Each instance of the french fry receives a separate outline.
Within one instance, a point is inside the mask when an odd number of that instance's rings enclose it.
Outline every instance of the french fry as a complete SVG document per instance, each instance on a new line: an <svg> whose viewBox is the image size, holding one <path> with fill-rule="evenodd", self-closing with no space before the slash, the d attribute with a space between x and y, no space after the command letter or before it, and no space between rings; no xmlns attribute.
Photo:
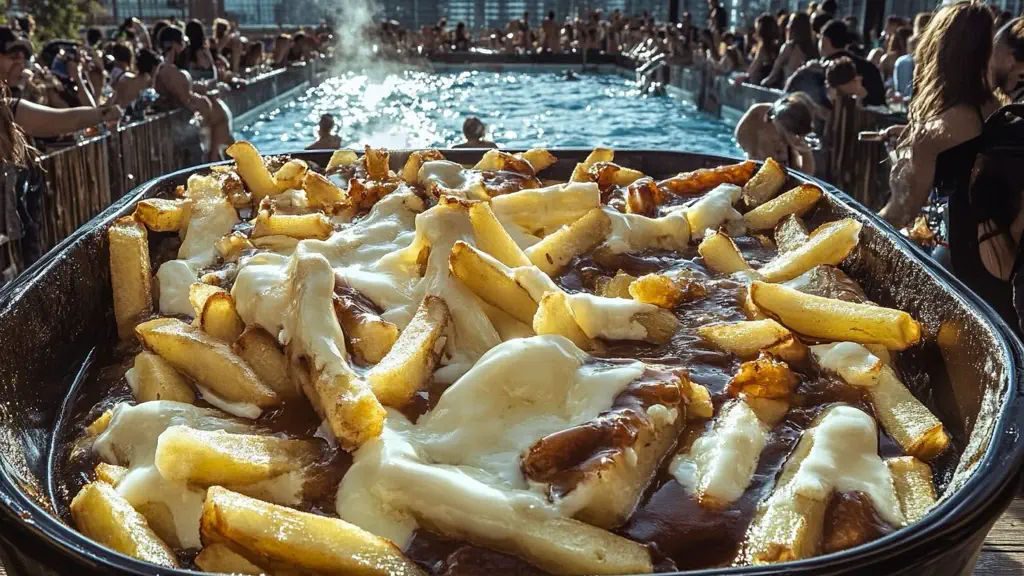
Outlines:
<svg viewBox="0 0 1024 576"><path fill-rule="evenodd" d="M776 360L771 356L762 352L758 359L745 362L741 365L738 372L729 382L727 386L727 391L732 397L737 397L741 394L752 397L775 399L787 399L799 382L799 378L792 371L786 363Z"/></svg>
<svg viewBox="0 0 1024 576"><path fill-rule="evenodd" d="M612 150L603 148L595 148L582 163L577 164L570 178L570 182L586 182L590 181L589 170L592 165L599 162L611 162L614 158L614 153Z"/></svg>
<svg viewBox="0 0 1024 576"><path fill-rule="evenodd" d="M697 328L697 333L704 339L718 348L734 354L743 359L748 359L757 357L762 349L766 349L793 337L792 333L776 321L769 319L764 320L721 323L701 326Z"/></svg>
<svg viewBox="0 0 1024 576"><path fill-rule="evenodd" d="M780 254L794 250L798 248L808 241L809 235L803 221L799 216L793 215L788 215L780 220L780 222L776 225L774 233L774 238Z"/></svg>
<svg viewBox="0 0 1024 576"><path fill-rule="evenodd" d="M608 213L612 219L612 232L607 241L599 249L609 250L614 254L654 249L682 251L686 249L691 237L690 225L685 211L679 210L658 218L651 218L637 214L619 214L613 211Z"/></svg>
<svg viewBox="0 0 1024 576"><path fill-rule="evenodd" d="M595 346L594 342L585 334L576 321L564 292L554 291L546 294L537 305L536 313L532 320L533 328L537 335L552 334L557 334L565 337L572 341L577 347L583 350L593 350Z"/></svg>
<svg viewBox="0 0 1024 576"><path fill-rule="evenodd" d="M557 158L547 150L543 149L530 149L525 152L516 154L515 156L529 162L535 174L540 172L548 168L557 162Z"/></svg>
<svg viewBox="0 0 1024 576"><path fill-rule="evenodd" d="M702 419L710 419L714 414L714 408L710 394L706 387L684 378L682 382L685 388L684 392L688 399L686 410L687 420Z"/></svg>
<svg viewBox="0 0 1024 576"><path fill-rule="evenodd" d="M226 149L226 154L235 160L237 172L252 194L254 202L258 203L262 198L280 193L276 182L264 163L263 158L252 144L246 141L237 141Z"/></svg>
<svg viewBox="0 0 1024 576"><path fill-rule="evenodd" d="M195 559L195 565L205 572L224 574L234 574L257 575L267 574L268 572L257 566L227 545L222 543L213 543L203 548Z"/></svg>
<svg viewBox="0 0 1024 576"><path fill-rule="evenodd" d="M576 221L594 208L601 207L600 191L594 183L577 183L565 185L556 185L546 188L529 189L495 197L491 201L491 206L495 214L500 217L506 217L530 231L548 231Z"/></svg>
<svg viewBox="0 0 1024 576"><path fill-rule="evenodd" d="M128 469L122 466L114 465L103 462L99 462L95 468L95 474L97 481L103 482L115 487L123 478L128 473Z"/></svg>
<svg viewBox="0 0 1024 576"><path fill-rule="evenodd" d="M415 393L429 383L443 347L442 336L450 320L448 306L442 298L427 295L423 300L413 318L403 331L388 353L366 376L375 395L383 405L400 407L410 400Z"/></svg>
<svg viewBox="0 0 1024 576"><path fill-rule="evenodd" d="M698 247L698 251L704 260L705 265L710 269L720 274L729 275L739 271L749 270L750 267L730 237L722 232L713 232L706 235Z"/></svg>
<svg viewBox="0 0 1024 576"><path fill-rule="evenodd" d="M388 179L390 174L389 165L390 153L384 149L376 149L366 145L364 151L364 155L362 159L366 171L367 179L377 181L384 181Z"/></svg>
<svg viewBox="0 0 1024 576"><path fill-rule="evenodd" d="M908 313L899 310L814 296L780 285L754 281L750 287L750 297L758 308L790 329L813 338L835 341L849 341L864 344L881 344L892 350L903 350L919 342L921 337L921 327Z"/></svg>
<svg viewBox="0 0 1024 576"><path fill-rule="evenodd" d="M790 404L787 400L782 400L766 398L752 397L741 395L740 399L747 403L756 414L759 420L771 427L773 427L784 419L788 412Z"/></svg>
<svg viewBox="0 0 1024 576"><path fill-rule="evenodd" d="M489 254L504 265L511 267L527 266L531 265L530 260L520 247L514 241L496 217L489 204L485 202L478 202L469 206L469 217L474 233L474 238L477 248Z"/></svg>
<svg viewBox="0 0 1024 576"><path fill-rule="evenodd" d="M113 414L113 409L109 409L104 412L95 420L86 427L86 433L87 437L93 438L103 433L108 427L111 421Z"/></svg>
<svg viewBox="0 0 1024 576"><path fill-rule="evenodd" d="M375 364L381 361L394 345L399 336L399 329L392 323L384 320L378 316L371 302L353 289L344 289L334 294L334 308L347 340L357 361L362 364Z"/></svg>
<svg viewBox="0 0 1024 576"><path fill-rule="evenodd" d="M658 188L653 178L647 177L643 177L629 184L626 191L626 213L652 217L656 216L657 212L658 201L662 194Z"/></svg>
<svg viewBox="0 0 1024 576"><path fill-rule="evenodd" d="M243 235L237 232L233 232L216 241L214 245L217 251L226 262L237 262L242 253L248 250L254 250L255 246Z"/></svg>
<svg viewBox="0 0 1024 576"><path fill-rule="evenodd" d="M748 160L738 164L699 169L691 172L681 173L674 177L660 181L658 187L679 196L694 196L710 190L722 184L745 185L751 178L757 169L756 163Z"/></svg>
<svg viewBox="0 0 1024 576"><path fill-rule="evenodd" d="M599 296L611 298L621 298L628 299L632 298L629 289L631 285L637 278L626 273L622 270L618 270L615 276L611 278L606 277L602 277L597 280L595 290L595 294Z"/></svg>
<svg viewBox="0 0 1024 576"><path fill-rule="evenodd" d="M648 274L633 281L628 288L628 293L631 298L639 302L653 304L663 309L670 310L683 303L700 299L706 295L706 289L702 284L688 280L680 281L661 274Z"/></svg>
<svg viewBox="0 0 1024 576"><path fill-rule="evenodd" d="M345 191L324 176L310 170L305 175L302 181L302 188L306 194L308 204L314 208L323 210L328 214L333 214L339 209L349 206L350 202Z"/></svg>
<svg viewBox="0 0 1024 576"><path fill-rule="evenodd" d="M948 449L950 439L942 424L927 407L916 398L898 378L891 367L883 365L877 383L869 389L869 399L878 421L886 431L900 446L906 454L926 462Z"/></svg>
<svg viewBox="0 0 1024 576"><path fill-rule="evenodd" d="M316 239L325 240L330 237L333 232L333 225L327 216L319 212L301 215L295 215L275 214L268 210L259 210L252 233L252 238L281 235L299 239Z"/></svg>
<svg viewBox="0 0 1024 576"><path fill-rule="evenodd" d="M246 328L232 345L232 350L248 364L262 381L283 399L291 399L296 397L301 393L292 381L289 374L288 359L278 345L276 339L263 329L255 326L251 326Z"/></svg>
<svg viewBox="0 0 1024 576"><path fill-rule="evenodd" d="M336 150L332 155L325 170L328 173L340 168L343 168L351 166L355 164L360 160L356 152L352 150Z"/></svg>
<svg viewBox="0 0 1024 576"><path fill-rule="evenodd" d="M643 173L637 170L620 166L611 162L598 162L589 166L586 172L586 180L596 182L601 190L606 190L613 186L627 187L645 176Z"/></svg>
<svg viewBox="0 0 1024 576"><path fill-rule="evenodd" d="M801 216L814 207L823 194L820 188L812 184L804 184L782 194L777 197L758 206L744 215L744 220L749 230L764 230L773 229L783 217L794 214Z"/></svg>
<svg viewBox="0 0 1024 576"><path fill-rule="evenodd" d="M261 380L247 363L231 351L228 345L192 326L174 318L159 318L139 325L136 329L136 335L145 347L159 355L172 366L227 401L254 405L263 408L272 407L281 403L278 395Z"/></svg>
<svg viewBox="0 0 1024 576"><path fill-rule="evenodd" d="M129 216L116 220L108 230L110 275L113 292L114 313L119 337L123 339L130 338L136 325L141 319L152 311L152 273L146 227Z"/></svg>
<svg viewBox="0 0 1024 576"><path fill-rule="evenodd" d="M150 230L160 232L174 232L186 227L188 223L192 204L191 199L176 199L150 198L139 201L135 209L135 217Z"/></svg>
<svg viewBox="0 0 1024 576"><path fill-rule="evenodd" d="M894 488L904 516L908 523L916 522L924 517L936 503L936 493L932 478L932 470L927 464L911 456L905 456L887 459L886 463L892 476Z"/></svg>
<svg viewBox="0 0 1024 576"><path fill-rule="evenodd" d="M130 383L134 381L132 388L136 401L140 403L158 400L167 400L191 404L195 403L195 395L190 384L186 378L158 355L144 351L136 356L133 369L126 375Z"/></svg>
<svg viewBox="0 0 1024 576"><path fill-rule="evenodd" d="M236 310L234 300L230 293L222 288L200 283L195 283L190 286L190 301L196 313L196 317L202 329L212 336L227 343L234 342L246 327Z"/></svg>
<svg viewBox="0 0 1024 576"><path fill-rule="evenodd" d="M500 150L493 149L486 152L481 159L473 168L474 170L487 171L509 171L528 176L535 176L535 171L532 165L523 158Z"/></svg>
<svg viewBox="0 0 1024 576"><path fill-rule="evenodd" d="M273 178L278 192L282 192L294 189L301 189L301 185L304 177L308 170L308 166L305 161L298 159L291 159L283 165L274 173Z"/></svg>
<svg viewBox="0 0 1024 576"><path fill-rule="evenodd" d="M106 482L94 482L84 486L72 501L70 507L72 516L78 529L88 537L120 553L161 566L177 568L178 564L175 554L152 530L143 516L138 512Z"/></svg>
<svg viewBox="0 0 1024 576"><path fill-rule="evenodd" d="M316 442L246 434L235 434L222 431L202 431L183 426L170 426L159 436L155 454L155 465L164 478L183 481L204 486L221 485L242 485L256 483L283 474L300 470L316 462L320 456L320 449Z"/></svg>
<svg viewBox="0 0 1024 576"><path fill-rule="evenodd" d="M250 498L215 485L208 491L202 514L200 528L204 544L226 543L262 558L291 565L304 570L322 573L389 576L422 575L422 571L388 540L376 536L342 520L302 512Z"/></svg>
<svg viewBox="0 0 1024 576"><path fill-rule="evenodd" d="M444 160L444 155L439 150L431 149L432 150L415 151L411 152L401 172L401 179L411 185L418 184L418 176L420 169L425 162Z"/></svg>
<svg viewBox="0 0 1024 576"><path fill-rule="evenodd" d="M594 208L579 220L547 236L543 240L527 249L526 254L532 263L550 276L556 276L573 258L591 250L603 241L611 230L611 222L606 213L600 208Z"/></svg>
<svg viewBox="0 0 1024 576"><path fill-rule="evenodd" d="M768 157L757 172L744 186L744 201L748 209L753 209L774 198L785 183L787 176L786 169L773 159Z"/></svg>
<svg viewBox="0 0 1024 576"><path fill-rule="evenodd" d="M757 271L769 282L781 282L793 279L819 265L839 265L857 245L862 225L853 219L843 219L823 225L815 231L805 243L797 248L780 254Z"/></svg>
<svg viewBox="0 0 1024 576"><path fill-rule="evenodd" d="M484 301L502 310L518 320L529 325L533 323L537 308L537 304L526 289L518 284L508 271L501 269L500 264L466 243L458 241L453 247L449 256L449 269L463 284Z"/></svg>

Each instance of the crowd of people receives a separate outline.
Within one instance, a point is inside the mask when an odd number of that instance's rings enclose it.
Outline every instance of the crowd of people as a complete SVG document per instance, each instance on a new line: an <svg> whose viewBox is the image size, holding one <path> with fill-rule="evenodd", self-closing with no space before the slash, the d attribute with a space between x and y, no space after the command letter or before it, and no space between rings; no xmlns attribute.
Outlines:
<svg viewBox="0 0 1024 576"><path fill-rule="evenodd" d="M227 91L244 89L248 79L266 71L314 58L333 49L333 29L325 24L316 29L268 38L247 39L227 21L219 18L209 26L195 19L187 22L160 20L148 27L136 18L130 18L114 31L89 28L83 38L55 40L41 45L36 39L33 17L23 16L0 28L0 79L4 84L4 107L14 127L23 133L21 140L42 150L74 142L76 136L89 136L126 116L135 120L153 112L184 108L198 115L208 136L207 157L215 161L232 141L231 112L220 96ZM1 150L5 160L23 155L21 150Z"/></svg>

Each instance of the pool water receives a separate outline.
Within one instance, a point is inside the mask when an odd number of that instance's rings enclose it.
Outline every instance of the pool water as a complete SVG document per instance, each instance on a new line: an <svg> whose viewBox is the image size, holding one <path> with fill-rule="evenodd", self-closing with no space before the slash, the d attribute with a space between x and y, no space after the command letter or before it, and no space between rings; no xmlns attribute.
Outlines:
<svg viewBox="0 0 1024 576"><path fill-rule="evenodd" d="M279 153L304 148L315 140L317 124L322 113L334 114L338 135L345 147L371 146L393 148L449 147L461 141L461 126L467 115L479 116L489 127L488 137L506 148L549 147L604 147L676 150L731 156L741 155L729 125L671 97L643 95L633 81L613 74L581 74L576 81L567 81L553 73L510 73L480 72L435 73L403 71L372 78L354 72L327 79L293 101L260 114L244 125L236 123L237 137L252 141L262 153Z"/></svg>

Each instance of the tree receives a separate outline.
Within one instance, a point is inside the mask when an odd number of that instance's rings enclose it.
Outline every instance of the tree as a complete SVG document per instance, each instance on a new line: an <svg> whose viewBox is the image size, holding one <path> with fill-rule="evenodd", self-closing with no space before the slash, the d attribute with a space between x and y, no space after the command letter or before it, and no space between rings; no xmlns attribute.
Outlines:
<svg viewBox="0 0 1024 576"><path fill-rule="evenodd" d="M85 24L86 16L99 8L93 0L25 0L20 4L26 13L33 15L36 23L36 29L33 40L39 43L43 43L53 39L78 39L80 28Z"/></svg>

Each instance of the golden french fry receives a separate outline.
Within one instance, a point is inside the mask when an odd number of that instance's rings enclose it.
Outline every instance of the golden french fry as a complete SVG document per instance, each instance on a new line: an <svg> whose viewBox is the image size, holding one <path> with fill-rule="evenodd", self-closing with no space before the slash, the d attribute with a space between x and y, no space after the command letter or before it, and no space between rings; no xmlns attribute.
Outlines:
<svg viewBox="0 0 1024 576"><path fill-rule="evenodd" d="M853 219L844 219L823 225L814 232L806 242L797 248L780 254L757 271L769 282L781 282L793 279L819 265L839 265L857 245L862 225Z"/></svg>
<svg viewBox="0 0 1024 576"><path fill-rule="evenodd" d="M135 207L135 217L149 229L153 231L164 232L171 232L178 231L187 226L191 209L192 201L188 199L173 199L152 198L141 200Z"/></svg>
<svg viewBox="0 0 1024 576"><path fill-rule="evenodd" d="M702 284L687 280L676 280L662 274L648 274L633 281L628 288L628 293L633 300L656 305L663 309L670 310L683 303L696 300L706 295L706 289Z"/></svg>
<svg viewBox="0 0 1024 576"><path fill-rule="evenodd" d="M681 173L674 177L658 182L658 188L680 196L692 196L704 193L722 184L745 185L755 173L757 166L755 162L749 160L738 164L721 166L713 168L702 168L691 172Z"/></svg>
<svg viewBox="0 0 1024 576"><path fill-rule="evenodd" d="M108 230L110 275L113 293L114 314L120 339L130 338L137 323L152 311L152 274L146 228L132 217L128 216L116 220Z"/></svg>
<svg viewBox="0 0 1024 576"><path fill-rule="evenodd" d="M320 456L320 449L316 442L246 434L235 434L222 431L204 431L181 426L170 426L159 436L155 454L155 465L164 478L183 481L203 486L220 485L242 485L256 483L283 474L300 470L316 462Z"/></svg>
<svg viewBox="0 0 1024 576"><path fill-rule="evenodd" d="M469 218L473 228L476 247L489 254L507 267L531 266L530 260L520 247L514 241L496 217L489 204L485 202L473 203L469 208Z"/></svg>
<svg viewBox="0 0 1024 576"><path fill-rule="evenodd" d="M302 188L305 192L308 204L314 208L321 209L332 215L338 208L347 207L349 203L346 192L323 175L310 171L305 174L302 183Z"/></svg>
<svg viewBox="0 0 1024 576"><path fill-rule="evenodd" d="M212 336L227 343L234 342L246 327L236 310L234 300L230 293L222 288L201 283L191 284L189 297L197 318L202 329Z"/></svg>
<svg viewBox="0 0 1024 576"><path fill-rule="evenodd" d="M254 201L258 203L262 198L280 193L273 177L265 165L262 157L254 146L246 141L237 141L226 149L226 154L235 160L237 172L252 194Z"/></svg>
<svg viewBox="0 0 1024 576"><path fill-rule="evenodd" d="M485 302L502 310L518 320L529 325L533 323L537 305L525 288L519 285L509 273L501 268L501 264L468 244L458 241L453 247L449 256L449 269L464 285Z"/></svg>
<svg viewBox="0 0 1024 576"><path fill-rule="evenodd" d="M111 421L113 414L113 409L109 409L104 412L95 420L86 427L86 435L91 438L103 433L108 427Z"/></svg>
<svg viewBox="0 0 1024 576"><path fill-rule="evenodd" d="M870 402L878 422L906 453L923 461L929 461L948 448L950 440L942 424L928 408L916 398L898 378L891 367L883 365L877 383L868 389Z"/></svg>
<svg viewBox="0 0 1024 576"><path fill-rule="evenodd" d="M823 194L820 188L812 184L804 184L788 191L744 214L744 220L749 230L764 230L773 229L783 217L794 214L801 216L814 207Z"/></svg>
<svg viewBox="0 0 1024 576"><path fill-rule="evenodd" d="M509 171L528 176L535 176L535 171L532 165L523 158L500 150L493 149L487 151L473 169L483 171Z"/></svg>
<svg viewBox="0 0 1024 576"><path fill-rule="evenodd" d="M257 575L267 574L269 572L257 566L225 544L221 543L214 543L204 547L196 557L195 565L205 572L224 574L234 574Z"/></svg>
<svg viewBox="0 0 1024 576"><path fill-rule="evenodd" d="M905 456L887 459L886 463L892 476L894 488L904 516L908 523L916 522L925 516L935 504L937 499L932 477L932 470L927 464L911 456Z"/></svg>
<svg viewBox="0 0 1024 576"><path fill-rule="evenodd" d="M611 278L602 277L597 280L595 290L595 294L602 297L631 299L632 297L629 291L630 286L637 278L626 273L622 270L618 270L615 276Z"/></svg>
<svg viewBox="0 0 1024 576"><path fill-rule="evenodd" d="M275 392L262 382L249 365L231 350L227 344L180 320L169 318L158 318L139 325L136 329L136 335L145 347L159 355L177 370L189 376L200 385L210 390L228 402L251 404L263 408L275 406L280 403L280 399Z"/></svg>
<svg viewBox="0 0 1024 576"><path fill-rule="evenodd" d="M418 184L418 176L420 169L424 163L431 161L437 161L445 159L444 155L439 150L431 149L432 150L415 151L411 152L401 172L401 179L411 185Z"/></svg>
<svg viewBox="0 0 1024 576"><path fill-rule="evenodd" d="M354 355L361 364L376 364L382 360L392 348L399 336L399 331L396 325L384 320L378 316L373 304L355 290L346 288L340 291L336 290L334 297L334 309Z"/></svg>
<svg viewBox="0 0 1024 576"><path fill-rule="evenodd" d="M95 466L95 473L97 481L103 482L115 487L128 472L128 469L124 467L100 462Z"/></svg>
<svg viewBox="0 0 1024 576"><path fill-rule="evenodd" d="M248 250L254 250L255 246L245 236L238 232L234 232L224 236L215 242L214 246L223 259L227 262L236 262L243 253Z"/></svg>
<svg viewBox="0 0 1024 576"><path fill-rule="evenodd" d="M252 233L252 238L281 235L299 239L316 239L325 240L330 237L333 232L333 225L327 216L320 212L301 215L274 214L267 210L259 210Z"/></svg>
<svg viewBox="0 0 1024 576"><path fill-rule="evenodd" d="M376 149L366 145L364 150L363 163L366 171L367 179L377 181L384 181L388 179L390 171L389 167L390 153L385 149Z"/></svg>
<svg viewBox="0 0 1024 576"><path fill-rule="evenodd" d="M308 165L305 161L298 159L291 159L283 165L274 173L273 177L276 187L279 192L295 189L301 189L301 185L304 177L308 170Z"/></svg>
<svg viewBox="0 0 1024 576"><path fill-rule="evenodd" d="M731 396L736 397L743 394L749 397L775 399L787 399L799 382L798 378L786 363L776 360L771 356L762 352L758 359L745 362L741 365L738 372L729 382L727 386L727 391Z"/></svg>
<svg viewBox="0 0 1024 576"><path fill-rule="evenodd" d="M782 285L753 281L750 287L750 297L758 308L790 329L813 338L835 341L849 341L864 344L881 344L892 350L903 350L919 342L921 337L921 326L910 315L903 311L876 306L848 302L806 294Z"/></svg>
<svg viewBox="0 0 1024 576"><path fill-rule="evenodd" d="M423 300L413 318L402 332L388 354L367 374L366 378L379 401L386 406L400 407L410 400L415 393L429 383L443 347L442 335L450 320L448 306L442 298L427 295Z"/></svg>
<svg viewBox="0 0 1024 576"><path fill-rule="evenodd" d="M607 214L600 208L595 208L575 222L554 232L526 250L526 254L532 263L550 276L555 276L574 258L591 250L603 241L611 230L611 222Z"/></svg>
<svg viewBox="0 0 1024 576"><path fill-rule="evenodd" d="M134 367L126 375L136 400L140 403L158 400L167 400L191 404L195 403L195 395L190 384L186 378L158 355L144 351L136 355Z"/></svg>
<svg viewBox="0 0 1024 576"><path fill-rule="evenodd" d="M566 337L582 350L592 350L595 346L594 342L585 334L576 321L569 304L565 293L560 291L547 292L537 305L537 309L532 321L533 328L537 335L556 334Z"/></svg>
<svg viewBox="0 0 1024 576"><path fill-rule="evenodd" d="M586 182L591 180L588 172L591 166L599 162L611 162L614 158L614 153L612 150L603 148L595 148L582 163L578 163L575 167L569 182Z"/></svg>
<svg viewBox="0 0 1024 576"><path fill-rule="evenodd" d="M792 333L776 321L769 319L764 320L732 322L700 326L696 329L700 336L718 348L732 353L744 359L756 357L761 351L793 337Z"/></svg>
<svg viewBox="0 0 1024 576"><path fill-rule="evenodd" d="M138 512L106 482L94 482L84 486L72 501L70 507L72 516L78 529L88 537L120 553L145 561L162 566L177 568L178 564L175 554L152 530L143 516Z"/></svg>
<svg viewBox="0 0 1024 576"><path fill-rule="evenodd" d="M706 387L686 379L682 379L684 389L684 393L688 399L686 407L686 414L687 420L702 419L710 419L714 414L714 408L710 394Z"/></svg>
<svg viewBox="0 0 1024 576"><path fill-rule="evenodd" d="M591 210L601 206L600 190L595 183L574 183L566 185L559 184L545 188L528 189L495 197L491 201L491 207L496 215L510 220L530 231L548 231L576 221Z"/></svg>
<svg viewBox="0 0 1024 576"><path fill-rule="evenodd" d="M278 345L276 339L263 329L255 326L250 326L245 329L232 345L232 351L247 362L260 379L278 394L281 398L288 399L296 397L301 393L292 381L289 372L288 359Z"/></svg>
<svg viewBox="0 0 1024 576"><path fill-rule="evenodd" d="M325 170L330 173L336 169L351 166L357 163L359 158L356 152L352 150L336 150L332 155Z"/></svg>
<svg viewBox="0 0 1024 576"><path fill-rule="evenodd" d="M773 159L768 157L757 172L744 186L744 197L746 206L749 210L755 208L774 198L785 183L787 176L786 169Z"/></svg>
<svg viewBox="0 0 1024 576"><path fill-rule="evenodd" d="M321 573L386 576L423 575L422 571L390 541L376 536L342 520L301 512L281 506L266 503L216 486L209 488L203 508L200 529L204 544L227 543L258 556L273 561L286 563L301 569Z"/></svg>
<svg viewBox="0 0 1024 576"><path fill-rule="evenodd" d="M557 158L548 151L544 149L530 149L525 152L516 154L516 157L524 159L530 164L533 169L534 173L538 173L557 163Z"/></svg>
<svg viewBox="0 0 1024 576"><path fill-rule="evenodd" d="M774 238L780 254L794 250L798 248L808 241L809 235L803 221L799 216L793 215L788 215L780 220L779 224L775 225Z"/></svg>
<svg viewBox="0 0 1024 576"><path fill-rule="evenodd" d="M749 270L750 267L730 237L722 232L713 232L706 235L698 247L698 251L708 268L723 275L729 275L739 271Z"/></svg>

